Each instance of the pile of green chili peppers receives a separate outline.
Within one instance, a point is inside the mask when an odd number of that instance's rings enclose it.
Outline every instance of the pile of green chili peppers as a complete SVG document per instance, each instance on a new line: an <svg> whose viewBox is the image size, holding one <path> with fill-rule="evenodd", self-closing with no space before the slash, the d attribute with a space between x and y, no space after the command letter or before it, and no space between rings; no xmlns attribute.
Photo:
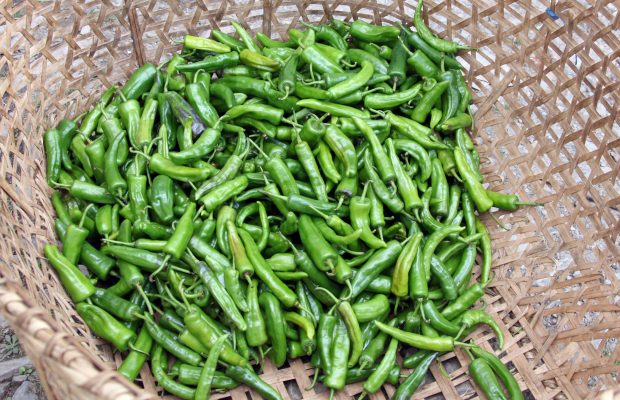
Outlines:
<svg viewBox="0 0 620 400"><path fill-rule="evenodd" d="M89 111L74 120L64 120L44 134L48 180L56 213L55 229L63 246L47 245L44 252L86 324L124 355L118 371L133 382L147 361L158 384L169 393L185 399L206 399L211 390L225 391L244 383L266 399L282 399L279 393L258 376L266 356L279 368L289 359L307 357L316 370L313 376L334 393L350 383L363 381L364 394L376 393L386 381L398 387L394 399L410 399L438 356L462 346L472 358L470 374L489 399L523 399L517 381L498 358L463 339L482 324L494 330L499 350L503 344L502 328L483 308L474 308L492 278L490 236L479 216L493 207L513 211L523 204L516 196L493 192L483 187L479 156L469 135L473 122L469 109L472 98L454 53L466 47L436 37L422 22L420 1L414 20L415 32L405 27L371 25L362 21L307 25L305 30L290 29L288 42L274 40L260 33L253 37L240 25L233 22L238 38L216 30L210 38L185 35L182 52L159 67L147 63L134 72L124 87L111 87Z"/></svg>

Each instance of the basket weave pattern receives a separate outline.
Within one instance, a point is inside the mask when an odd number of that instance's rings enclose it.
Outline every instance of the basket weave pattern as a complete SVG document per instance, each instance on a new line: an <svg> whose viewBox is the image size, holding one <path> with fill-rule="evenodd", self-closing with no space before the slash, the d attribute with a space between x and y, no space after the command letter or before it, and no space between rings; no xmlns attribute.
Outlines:
<svg viewBox="0 0 620 400"><path fill-rule="evenodd" d="M504 231L485 215L493 239L495 280L485 295L488 310L504 323L506 344L501 356L533 398L593 398L598 391L616 386L620 355L616 347L620 333L618 295L620 272L619 152L620 56L620 3L612 0L499 0L427 0L428 23L435 32L480 49L462 56L475 97L476 127L474 139L482 156L485 179L492 189L519 194L522 199L544 201L546 206L495 215L512 229ZM156 388L146 366L142 374L144 390L127 382L112 370L121 358L87 330L42 254L43 243L54 240L53 217L45 175L42 132L65 116L75 116L94 102L105 87L125 81L140 62L149 61L157 64L179 48L171 42L186 33L205 34L213 27L231 32L230 21L241 21L276 38L302 18L309 21L360 18L380 23L411 22L415 2L363 1L204 0L200 2L142 0L92 2L0 0L0 310L14 326L21 342L39 372L49 399L114 399L155 398ZM431 377L416 395L422 398L441 393L447 398L479 396L467 377L467 355L458 351L441 357L450 379L434 364ZM302 390L310 384L311 368L298 359L279 371L267 364L263 378L277 387L285 398L326 399L329 393ZM492 350L493 334L479 329L473 336L481 346ZM361 385L351 385L336 398L348 399L361 392ZM216 398L246 399L245 387ZM395 389L388 385L372 399L388 399Z"/></svg>

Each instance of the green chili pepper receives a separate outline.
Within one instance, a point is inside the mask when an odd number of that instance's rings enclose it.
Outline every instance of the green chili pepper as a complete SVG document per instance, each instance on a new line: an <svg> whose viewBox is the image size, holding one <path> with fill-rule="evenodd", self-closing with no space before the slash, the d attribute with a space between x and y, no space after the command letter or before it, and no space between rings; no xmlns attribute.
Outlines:
<svg viewBox="0 0 620 400"><path fill-rule="evenodd" d="M423 1L420 1L417 6L414 18L414 24L417 32L424 41L437 50L449 53L454 53L460 50L469 50L472 48L449 41L436 37L425 24L422 18L422 13Z"/></svg>
<svg viewBox="0 0 620 400"><path fill-rule="evenodd" d="M515 400L522 400L524 397L518 383L508 368L494 355L476 346L475 346L470 349L473 354L479 358L487 362L490 367L500 379L504 385L510 399Z"/></svg>
<svg viewBox="0 0 620 400"><path fill-rule="evenodd" d="M351 283L352 289L350 294L352 299L356 297L382 272L393 265L402 250L401 244L396 241L389 241L384 248L378 249L370 258L358 272Z"/></svg>
<svg viewBox="0 0 620 400"><path fill-rule="evenodd" d="M246 368L235 366L228 366L225 372L225 374L238 382L246 385L258 393L266 400L282 400L282 398L274 388L260 379L254 372Z"/></svg>
<svg viewBox="0 0 620 400"><path fill-rule="evenodd" d="M522 202L516 194L510 195L502 193L495 192L490 190L486 190L486 193L493 203L493 206L503 210L511 211L515 211L521 206L534 206L541 205L541 203L533 202Z"/></svg>
<svg viewBox="0 0 620 400"><path fill-rule="evenodd" d="M104 310L96 306L84 303L77 303L76 308L77 312L96 335L111 343L120 351L125 351L132 345L136 338L135 332L127 328Z"/></svg>
<svg viewBox="0 0 620 400"><path fill-rule="evenodd" d="M44 134L44 144L46 155L46 170L47 174L46 176L47 182L50 187L56 186L62 166L62 162L63 156L62 152L60 132L56 129L48 129Z"/></svg>
<svg viewBox="0 0 620 400"><path fill-rule="evenodd" d="M337 60L330 56L331 54L327 52L317 44L313 44L303 49L301 56L305 63L312 65L314 70L320 73L336 73L343 72L343 70L339 65Z"/></svg>
<svg viewBox="0 0 620 400"><path fill-rule="evenodd" d="M45 256L56 271L63 286L73 301L77 303L86 299L92 295L95 291L95 287L82 272L65 257L60 253L59 249L55 246L47 244L44 249Z"/></svg>
<svg viewBox="0 0 620 400"><path fill-rule="evenodd" d="M428 353L419 363L416 368L398 388L392 398L396 400L406 400L411 398L416 390L424 379L431 364L437 356L437 353Z"/></svg>
<svg viewBox="0 0 620 400"><path fill-rule="evenodd" d="M349 33L355 38L362 41L370 43L389 43L398 38L400 31L397 27L391 26L380 26L371 24L361 20L356 20L351 23Z"/></svg>
<svg viewBox="0 0 620 400"><path fill-rule="evenodd" d="M338 255L331 245L323 237L310 216L304 214L299 217L299 230L300 238L306 250L312 259L315 265L322 271L329 271L334 270Z"/></svg>
<svg viewBox="0 0 620 400"><path fill-rule="evenodd" d="M485 359L481 358L471 360L468 370L470 375L474 381L480 388L487 398L495 400L507 399L500 384L497 379L494 372Z"/></svg>
<svg viewBox="0 0 620 400"><path fill-rule="evenodd" d="M443 216L447 216L449 207L449 187L440 161L437 157L431 160L431 172L432 192L430 206L431 204L431 209L435 215Z"/></svg>
<svg viewBox="0 0 620 400"><path fill-rule="evenodd" d="M260 253L256 244L249 233L244 230L239 230L239 234L246 249L247 254L254 268L256 274L261 281L267 285L282 303L287 307L294 307L297 303L297 299L295 293L282 282L276 275Z"/></svg>
<svg viewBox="0 0 620 400"><path fill-rule="evenodd" d="M348 368L349 354L351 346L346 324L340 319L336 319L333 330L331 346L329 357L331 360L331 366L327 375L323 382L325 386L335 390L339 390L343 388L346 382Z"/></svg>
<svg viewBox="0 0 620 400"><path fill-rule="evenodd" d="M132 350L123 360L117 371L131 382L135 381L143 366L151 350L153 343L153 341L146 328L142 328L135 342Z"/></svg>
<svg viewBox="0 0 620 400"><path fill-rule="evenodd" d="M381 201L394 213L399 213L404 209L404 204L397 195L393 197L391 193L382 181L378 173L375 171L370 152L366 151L364 155L364 171L371 185L374 192Z"/></svg>
<svg viewBox="0 0 620 400"><path fill-rule="evenodd" d="M335 116L348 117L356 116L363 119L369 119L370 117L368 111L363 111L349 106L341 105L324 101L312 99L305 99L299 100L296 104L300 107L304 107L320 111L331 114Z"/></svg>

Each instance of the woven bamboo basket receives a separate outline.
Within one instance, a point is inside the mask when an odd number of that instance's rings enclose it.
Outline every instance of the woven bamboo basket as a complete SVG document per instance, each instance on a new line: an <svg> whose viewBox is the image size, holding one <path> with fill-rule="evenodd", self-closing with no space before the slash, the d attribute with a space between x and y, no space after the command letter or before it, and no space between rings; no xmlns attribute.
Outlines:
<svg viewBox="0 0 620 400"><path fill-rule="evenodd" d="M476 127L474 137L483 159L484 178L491 188L544 202L545 206L495 215L511 229L505 232L486 215L494 243L494 281L486 291L487 309L502 322L507 344L499 356L511 368L529 399L595 398L601 390L615 388L620 367L620 352L616 347L620 334L620 308L618 304L620 281L619 211L620 129L619 121L620 87L620 4L613 0L426 0L427 22L436 33L480 49L476 52L461 54L467 77L475 93ZM230 21L242 21L251 29L279 37L301 19L311 21L360 18L380 23L411 22L415 2L380 0L291 1L287 0L163 1L156 0L58 1L0 1L0 309L15 330L38 371L49 399L144 399L157 397L158 390L146 365L142 372L140 388L113 372L121 357L87 330L42 254L43 243L55 241L42 146L42 131L65 116L75 116L92 104L104 88L126 80L132 70L145 61L157 64L179 48L172 42L187 32L206 35L213 27L231 32ZM440 357L444 369L435 364L416 397L476 398L479 394L467 375L467 356L459 351ZM327 399L327 391L305 391L313 371L308 364L298 360L279 370L268 364L262 376L288 399ZM494 349L493 334L480 330L472 336L483 348ZM244 399L259 397L242 388L216 398ZM362 391L361 385L351 385L336 398L351 399ZM371 399L388 399L395 390L389 385Z"/></svg>

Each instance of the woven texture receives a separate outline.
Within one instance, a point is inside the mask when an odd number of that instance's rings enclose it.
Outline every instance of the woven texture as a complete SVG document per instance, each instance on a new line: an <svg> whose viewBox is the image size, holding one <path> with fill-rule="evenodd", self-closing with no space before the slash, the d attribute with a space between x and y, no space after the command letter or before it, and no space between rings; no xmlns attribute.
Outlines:
<svg viewBox="0 0 620 400"><path fill-rule="evenodd" d="M620 367L619 336L620 232L620 183L620 130L618 114L620 98L620 3L612 0L498 0L426 0L427 22L434 31L480 50L462 55L467 77L475 93L476 127L474 138L483 158L483 172L490 188L518 194L522 199L544 201L544 207L522 209L515 213L495 214L510 230L505 232L486 215L494 246L494 281L486 291L487 310L503 322L506 344L500 355L517 377L523 389L537 399L593 398L602 389L615 388ZM142 374L144 391L112 372L121 357L87 330L42 254L43 243L54 240L52 210L45 178L42 132L65 116L75 116L94 102L105 87L125 81L141 61L159 63L179 48L171 43L185 33L204 34L216 27L230 33L233 19L278 38L301 19L312 21L360 18L380 23L411 22L415 2L333 0L329 1L234 0L172 1L0 1L0 310L15 328L26 351L35 364L50 399L129 398L155 398L156 388L146 366ZM479 394L467 377L467 355L458 351L441 357L447 376L436 364L416 396L420 398L442 393L445 398L476 398ZM326 399L329 393L302 390L309 384L313 369L298 359L279 371L267 364L263 378L276 386L285 398ZM472 336L483 348L496 349L492 333L481 329ZM351 385L335 398L348 399L361 392L361 385ZM216 398L246 399L246 388ZM388 399L395 389L389 385L371 399Z"/></svg>

